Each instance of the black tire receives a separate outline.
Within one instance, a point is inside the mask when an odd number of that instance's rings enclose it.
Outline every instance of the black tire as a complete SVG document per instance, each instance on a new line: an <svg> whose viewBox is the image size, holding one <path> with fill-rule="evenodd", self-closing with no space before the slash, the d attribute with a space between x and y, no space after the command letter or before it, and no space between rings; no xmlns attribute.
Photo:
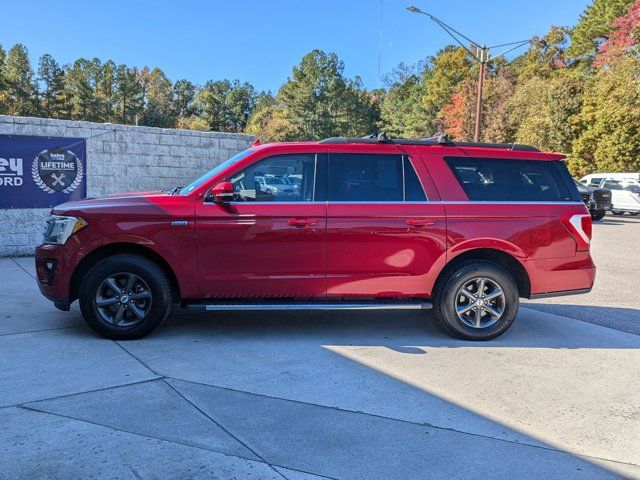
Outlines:
<svg viewBox="0 0 640 480"><path fill-rule="evenodd" d="M611 210L612 214L616 216L620 216L624 214L624 212L623 211L615 210Z"/></svg>
<svg viewBox="0 0 640 480"><path fill-rule="evenodd" d="M95 264L87 273L82 282L79 294L79 303L82 314L89 327L102 336L115 340L137 339L146 336L158 327L167 317L170 311L172 296L170 283L166 275L156 263L144 257L133 254L117 254L104 259ZM122 297L118 297L112 285L124 289L131 279L133 294L130 300L126 291L122 291ZM106 305L98 309L98 302ZM110 316L112 321L107 320ZM144 314L141 318L140 313Z"/></svg>
<svg viewBox="0 0 640 480"><path fill-rule="evenodd" d="M482 341L493 339L504 333L512 324L516 316L519 306L519 295L516 283L511 275L498 265L487 261L477 260L472 260L460 264L445 278L441 279L435 289L433 299L434 311L438 326L446 333L465 340ZM466 292L472 294L476 299L475 304L484 306L473 307L469 315L473 313L474 317L463 315L464 321L459 318L457 309L464 309L465 305L458 304L465 300L471 305L471 300L461 293L462 288L468 285L476 279L483 279L490 285L500 287L503 297L499 297L500 307L491 300L487 303L477 303L481 295L467 289ZM478 313L482 322L485 317L487 326L473 327L466 323L476 323ZM484 310L486 306L495 312L500 311L501 315L497 317ZM487 294L483 293L482 296L490 297L493 293L485 287ZM497 289L494 293L499 293Z"/></svg>
<svg viewBox="0 0 640 480"><path fill-rule="evenodd" d="M634 216L638 216L640 213L640 212L629 212L628 211L629 215Z"/></svg>
<svg viewBox="0 0 640 480"><path fill-rule="evenodd" d="M591 214L592 220L597 221L601 220L605 217L606 213L607 212L603 209L604 210L597 210L595 211Z"/></svg>

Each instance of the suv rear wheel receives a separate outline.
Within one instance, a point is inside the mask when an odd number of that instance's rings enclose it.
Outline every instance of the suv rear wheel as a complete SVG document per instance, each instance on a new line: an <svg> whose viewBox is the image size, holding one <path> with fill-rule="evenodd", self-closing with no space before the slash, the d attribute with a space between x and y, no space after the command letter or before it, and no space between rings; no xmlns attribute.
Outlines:
<svg viewBox="0 0 640 480"><path fill-rule="evenodd" d="M519 298L517 286L512 276L499 265L484 261L468 261L460 265L436 286L434 298L434 312L439 325L444 331L461 339L479 341L492 339L502 334L510 327L514 320L519 307Z"/></svg>
<svg viewBox="0 0 640 480"><path fill-rule="evenodd" d="M169 314L171 303L171 289L169 281L163 271L153 262L142 256L130 254L118 254L99 261L89 270L82 282L79 294L79 301L82 314L87 324L100 335L115 340L140 338L150 333L162 323Z"/></svg>

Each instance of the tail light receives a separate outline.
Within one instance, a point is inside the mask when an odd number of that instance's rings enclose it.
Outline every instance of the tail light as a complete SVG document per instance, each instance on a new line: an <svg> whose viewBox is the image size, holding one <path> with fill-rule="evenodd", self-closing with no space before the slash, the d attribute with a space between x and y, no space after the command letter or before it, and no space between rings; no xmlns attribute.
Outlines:
<svg viewBox="0 0 640 480"><path fill-rule="evenodd" d="M575 214L571 213L563 217L563 223L575 240L577 244L577 250L582 251L589 250L591 238L592 238L592 220L590 214Z"/></svg>

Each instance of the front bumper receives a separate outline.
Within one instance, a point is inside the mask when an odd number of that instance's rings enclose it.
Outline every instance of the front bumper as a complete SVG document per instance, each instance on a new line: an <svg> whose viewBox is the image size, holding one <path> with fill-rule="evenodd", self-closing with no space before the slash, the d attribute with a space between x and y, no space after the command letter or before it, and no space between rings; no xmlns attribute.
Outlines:
<svg viewBox="0 0 640 480"><path fill-rule="evenodd" d="M68 310L70 304L73 300L70 294L70 282L75 264L68 256L68 251L61 245L52 245L44 244L36 247L35 254L35 262L38 286L42 294L48 299L52 301L57 308L64 310Z"/></svg>

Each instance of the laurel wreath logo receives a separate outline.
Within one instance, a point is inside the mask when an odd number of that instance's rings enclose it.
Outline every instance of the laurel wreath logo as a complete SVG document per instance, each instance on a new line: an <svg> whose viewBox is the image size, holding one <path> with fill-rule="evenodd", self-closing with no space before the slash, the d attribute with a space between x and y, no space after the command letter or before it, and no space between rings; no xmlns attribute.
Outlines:
<svg viewBox="0 0 640 480"><path fill-rule="evenodd" d="M43 150L34 158L31 171L33 179L37 186L47 193L55 193L54 190L44 183L38 171L38 159L40 155L47 152L47 150ZM81 183L84 173L84 168L82 163L78 158L77 161L77 169L76 176L73 182L62 191L64 193L69 193L75 190ZM77 158L75 154L70 151L66 152Z"/></svg>

